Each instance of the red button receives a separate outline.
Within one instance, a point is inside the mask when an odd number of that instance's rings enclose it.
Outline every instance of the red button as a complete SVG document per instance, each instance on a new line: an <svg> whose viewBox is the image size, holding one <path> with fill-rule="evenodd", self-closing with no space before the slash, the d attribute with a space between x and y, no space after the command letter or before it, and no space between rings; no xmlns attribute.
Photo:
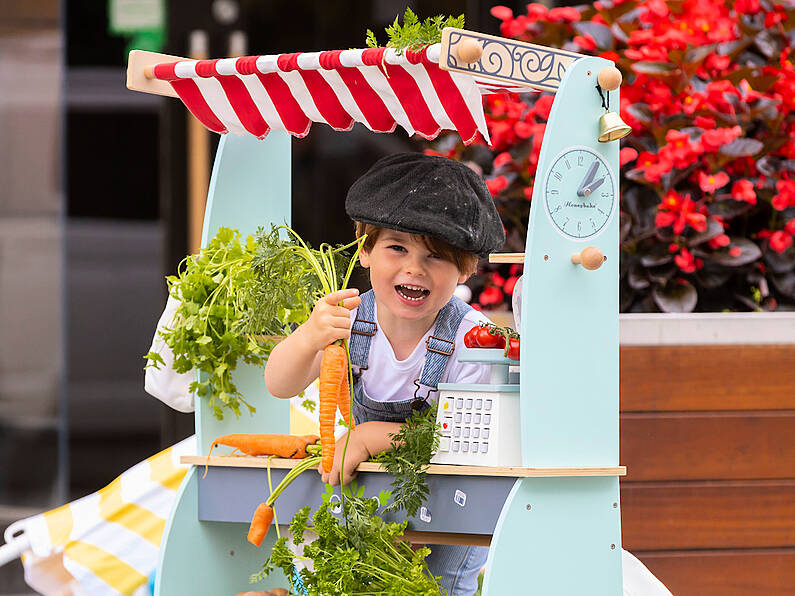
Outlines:
<svg viewBox="0 0 795 596"><path fill-rule="evenodd" d="M445 423L443 424L443 428L447 429L446 428L449 426L447 425L449 424Z"/></svg>

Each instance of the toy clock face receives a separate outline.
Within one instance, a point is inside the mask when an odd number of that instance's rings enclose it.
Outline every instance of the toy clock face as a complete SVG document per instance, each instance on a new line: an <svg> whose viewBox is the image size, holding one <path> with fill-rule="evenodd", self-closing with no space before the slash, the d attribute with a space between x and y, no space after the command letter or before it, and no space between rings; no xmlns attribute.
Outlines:
<svg viewBox="0 0 795 596"><path fill-rule="evenodd" d="M564 150L555 157L550 166L543 181L543 195L546 212L557 231L566 238L577 241L581 241L594 238L602 232L611 218L617 202L618 189L614 176L605 159L593 150L585 146L572 146Z"/></svg>

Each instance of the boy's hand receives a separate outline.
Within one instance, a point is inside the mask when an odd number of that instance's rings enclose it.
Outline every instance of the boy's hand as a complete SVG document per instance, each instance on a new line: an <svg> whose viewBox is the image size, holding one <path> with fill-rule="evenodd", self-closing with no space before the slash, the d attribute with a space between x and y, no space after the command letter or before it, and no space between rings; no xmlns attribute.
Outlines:
<svg viewBox="0 0 795 596"><path fill-rule="evenodd" d="M360 429L362 425L358 425L356 429L351 432L345 456L343 475L343 484L348 484L356 475L356 469L360 463L369 459L370 455ZM340 469L345 448L346 436L344 435L336 441L334 462L331 471L327 473L323 471L322 462L318 467L323 483L335 486L340 485Z"/></svg>
<svg viewBox="0 0 795 596"><path fill-rule="evenodd" d="M350 338L351 326L350 311L359 306L361 302L358 289L351 288L330 293L318 300L308 320L301 326L302 332L306 334L309 342L319 351L337 340Z"/></svg>

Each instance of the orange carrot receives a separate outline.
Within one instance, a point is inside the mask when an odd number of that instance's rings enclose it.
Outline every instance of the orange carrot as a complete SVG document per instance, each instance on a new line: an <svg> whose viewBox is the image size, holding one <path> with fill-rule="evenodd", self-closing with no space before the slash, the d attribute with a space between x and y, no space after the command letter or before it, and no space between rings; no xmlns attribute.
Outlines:
<svg viewBox="0 0 795 596"><path fill-rule="evenodd" d="M334 426L336 413L338 405L338 396L343 384L343 377L347 377L347 358L345 350L341 345L334 343L325 348L321 362L319 381L319 409L320 437L322 448L322 464L325 472L330 472L334 461L335 443Z"/></svg>
<svg viewBox="0 0 795 596"><path fill-rule="evenodd" d="M248 534L248 541L259 547L267 534L270 526L273 520L274 514L273 508L263 501L256 509L251 522Z"/></svg>
<svg viewBox="0 0 795 596"><path fill-rule="evenodd" d="M271 455L283 458L301 459L307 456L306 447L317 442L318 437L314 435L301 436L278 434L231 434L216 438L211 445L210 452L218 445L223 445L233 447L247 455L259 456L264 455Z"/></svg>
<svg viewBox="0 0 795 596"><path fill-rule="evenodd" d="M355 422L351 416L350 388L348 371L346 366L343 376L342 384L337 401L340 412L345 422L352 431L355 427Z"/></svg>

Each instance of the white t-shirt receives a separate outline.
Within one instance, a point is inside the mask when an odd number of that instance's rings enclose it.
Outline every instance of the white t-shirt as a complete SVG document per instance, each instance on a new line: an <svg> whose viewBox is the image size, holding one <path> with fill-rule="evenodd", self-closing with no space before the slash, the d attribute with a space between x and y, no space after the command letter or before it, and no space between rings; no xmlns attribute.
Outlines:
<svg viewBox="0 0 795 596"><path fill-rule="evenodd" d="M435 323L423 337L409 357L401 361L396 358L394 351L385 334L379 331L371 338L367 367L362 373L361 378L366 394L375 401L400 401L412 398L416 389L414 382L421 374L426 353L426 341L433 331ZM488 383L490 371L489 365L481 363L462 363L458 361L455 352L450 357L440 382L473 383ZM464 317L458 329L455 339L456 350L464 345L464 335L480 322L488 322L487 318L477 310L471 309ZM351 321L355 320L358 309L354 309L351 314ZM376 305L374 318L378 321Z"/></svg>

